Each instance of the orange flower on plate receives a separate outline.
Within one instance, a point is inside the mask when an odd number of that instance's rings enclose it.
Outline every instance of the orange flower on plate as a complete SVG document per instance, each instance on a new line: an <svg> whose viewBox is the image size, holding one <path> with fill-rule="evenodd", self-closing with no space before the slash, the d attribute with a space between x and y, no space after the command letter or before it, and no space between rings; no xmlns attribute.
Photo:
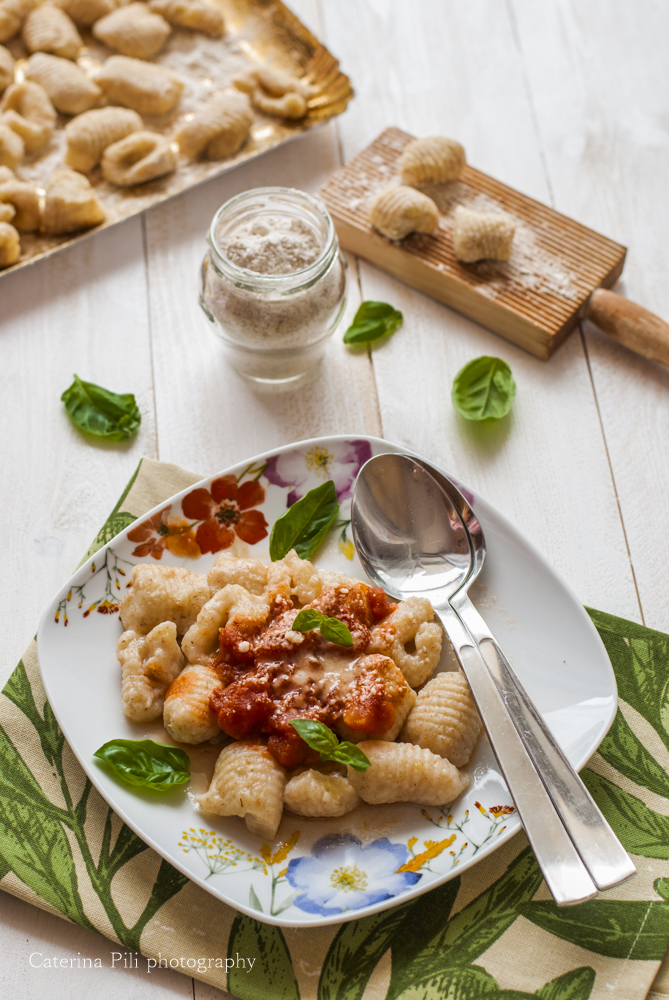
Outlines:
<svg viewBox="0 0 669 1000"><path fill-rule="evenodd" d="M230 547L233 543L236 535L244 542L253 545L268 536L268 525L263 513L252 509L265 501L265 491L262 485L252 480L239 485L234 475L226 475L211 482L211 491L201 488L195 489L182 500L182 511L186 517L201 522L195 536L200 549L203 553L214 552Z"/></svg>
<svg viewBox="0 0 669 1000"><path fill-rule="evenodd" d="M132 555L144 558L148 555L157 560L161 559L165 548L177 556L196 558L202 554L196 538L192 523L183 519L177 519L167 520L167 515L172 506L168 506L148 520L143 522L130 530L127 536L131 541L141 543L133 550Z"/></svg>

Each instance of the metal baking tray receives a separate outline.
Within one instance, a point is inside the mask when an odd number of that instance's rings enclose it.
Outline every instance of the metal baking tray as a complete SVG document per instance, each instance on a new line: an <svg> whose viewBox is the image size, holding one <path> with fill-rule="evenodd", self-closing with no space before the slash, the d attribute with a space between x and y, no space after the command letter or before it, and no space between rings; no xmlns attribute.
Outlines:
<svg viewBox="0 0 669 1000"><path fill-rule="evenodd" d="M1 277L124 220L278 146L341 113L354 95L349 78L340 71L338 61L280 0L214 0L223 11L227 29L224 38L217 39L175 27L166 47L153 61L175 70L186 82L182 99L173 113L161 116L143 116L147 129L169 134L213 93L229 86L233 77L246 68L266 62L307 81L315 88L305 119L291 121L256 113L249 138L238 154L223 161L181 162L175 173L152 182L123 189L104 182L99 167L87 175L106 212L106 221L93 229L62 236L52 236L39 233L21 233L21 259L15 264L0 271ZM71 117L60 115L55 135L47 149L22 160L16 174L43 190L50 175L64 165L65 141L63 127ZM79 28L85 44L77 63L91 75L112 52L94 39L89 30ZM28 54L19 38L5 44L17 59L17 79L22 79L21 66Z"/></svg>

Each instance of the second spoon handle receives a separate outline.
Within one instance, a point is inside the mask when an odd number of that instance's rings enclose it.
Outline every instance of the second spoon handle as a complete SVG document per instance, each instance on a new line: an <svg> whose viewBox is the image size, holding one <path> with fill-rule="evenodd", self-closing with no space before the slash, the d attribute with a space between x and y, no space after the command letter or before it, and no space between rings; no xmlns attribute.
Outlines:
<svg viewBox="0 0 669 1000"><path fill-rule="evenodd" d="M526 833L550 891L558 905L572 905L596 896L597 889L573 844L559 816L542 780L519 735L493 675L456 613L449 608L436 611L454 647L470 686L492 747Z"/></svg>
<svg viewBox="0 0 669 1000"><path fill-rule="evenodd" d="M598 888L604 890L625 881L636 873L636 868L574 769L557 743L484 620L466 595L462 592L453 599L453 608L478 647L515 724L517 731L546 787L547 791L579 854Z"/></svg>

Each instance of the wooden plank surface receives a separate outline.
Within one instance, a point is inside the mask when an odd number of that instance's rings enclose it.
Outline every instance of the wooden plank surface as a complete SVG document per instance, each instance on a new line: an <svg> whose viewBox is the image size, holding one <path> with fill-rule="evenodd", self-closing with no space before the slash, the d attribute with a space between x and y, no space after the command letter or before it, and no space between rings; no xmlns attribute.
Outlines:
<svg viewBox="0 0 669 1000"><path fill-rule="evenodd" d="M623 289L628 296L669 318L664 244L669 224L666 180L669 164L669 68L665 54L669 9L651 0L562 0L459 3L449 0L336 0L291 0L291 7L340 59L358 95L337 127L327 126L249 166L190 193L0 283L0 385L3 389L2 522L8 542L2 578L3 683L34 632L44 604L76 563L143 453L208 473L257 451L302 437L335 431L379 433L417 449L471 483L513 520L563 574L583 602L668 630L669 565L665 540L669 535L669 372L614 345L592 328L574 334L546 364L365 263L349 262L349 316L361 297L384 299L403 309L406 326L371 354L347 352L337 336L317 377L300 393L260 391L229 371L195 301L206 225L217 206L234 193L259 184L290 184L313 192L392 122L415 135L443 133L460 139L478 169L630 247ZM0 993L17 998L86 996L87 1000L174 1000L179 997L213 1000L224 995L171 971L160 976L110 967L114 945L2 893L0 914ZM81 439L65 418L59 398L74 372L118 390L135 392L144 416L140 437L128 446L94 447ZM463 362L485 352L510 362L519 388L513 415L501 425L484 428L462 423L448 400L452 378ZM62 969L48 977L29 966L29 955L42 949L64 957L101 956L104 970Z"/></svg>

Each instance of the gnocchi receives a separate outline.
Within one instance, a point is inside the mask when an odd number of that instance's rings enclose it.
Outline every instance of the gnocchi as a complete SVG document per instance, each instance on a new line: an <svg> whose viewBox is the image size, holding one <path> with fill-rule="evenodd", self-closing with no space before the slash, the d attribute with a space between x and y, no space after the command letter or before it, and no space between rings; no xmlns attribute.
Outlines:
<svg viewBox="0 0 669 1000"><path fill-rule="evenodd" d="M437 207L431 198L409 186L401 185L383 191L373 199L370 209L370 219L373 226L383 235L392 240L401 240L411 232L432 233L439 225L439 215Z"/></svg>
<svg viewBox="0 0 669 1000"><path fill-rule="evenodd" d="M36 52L30 58L25 67L25 78L41 85L48 95L54 107L61 112L74 115L88 110L99 100L101 93L99 88L79 66L67 59L41 52Z"/></svg>
<svg viewBox="0 0 669 1000"><path fill-rule="evenodd" d="M511 217L504 213L486 212L478 212L458 205L454 214L453 244L456 257L460 260L468 263L484 259L509 260L511 256L515 225Z"/></svg>
<svg viewBox="0 0 669 1000"><path fill-rule="evenodd" d="M152 13L144 3L131 3L127 6L119 7L95 23L92 30L94 36L109 47L117 50L126 56L141 59L149 59L156 55L164 46L171 32L170 26L165 19L158 14Z"/></svg>
<svg viewBox="0 0 669 1000"><path fill-rule="evenodd" d="M29 13L22 27L22 39L29 52L41 51L72 60L76 58L83 45L82 40L73 21L62 9L46 1Z"/></svg>
<svg viewBox="0 0 669 1000"><path fill-rule="evenodd" d="M70 17L73 21L85 27L89 27L97 21L110 13L119 6L122 0L54 0Z"/></svg>
<svg viewBox="0 0 669 1000"><path fill-rule="evenodd" d="M45 90L38 83L27 81L9 86L0 102L0 119L22 137L26 152L34 152L42 148L52 137L56 121L56 112Z"/></svg>
<svg viewBox="0 0 669 1000"><path fill-rule="evenodd" d="M4 91L6 87L10 85L14 78L14 59L8 49L0 44L0 94Z"/></svg>
<svg viewBox="0 0 669 1000"><path fill-rule="evenodd" d="M10 40L19 33L22 23L31 10L37 5L38 0L0 0L0 43Z"/></svg>
<svg viewBox="0 0 669 1000"><path fill-rule="evenodd" d="M184 28L200 31L215 37L221 37L225 31L225 26L223 16L219 8L206 0L149 0L149 6L150 10L160 15L171 24Z"/></svg>
<svg viewBox="0 0 669 1000"><path fill-rule="evenodd" d="M253 120L249 99L245 94L234 92L214 96L188 121L184 123L175 135L175 139L182 153L190 159L195 159L204 153L209 159L221 159L236 153L247 139Z"/></svg>
<svg viewBox="0 0 669 1000"><path fill-rule="evenodd" d="M466 676L460 671L439 673L422 688L401 732L400 740L420 746L446 758L458 768L468 763L482 729L482 724Z"/></svg>
<svg viewBox="0 0 669 1000"><path fill-rule="evenodd" d="M95 78L109 100L130 108L143 115L161 115L172 111L179 101L183 88L183 83L172 73L161 66L124 56L111 56L102 66Z"/></svg>
<svg viewBox="0 0 669 1000"><path fill-rule="evenodd" d="M220 630L229 625L244 623L243 627L245 631L251 631L264 625L268 619L269 607L262 597L252 595L242 586L229 584L217 592L202 608L193 624L183 638L182 648L189 663L207 663L218 648L220 639Z"/></svg>
<svg viewBox="0 0 669 1000"><path fill-rule="evenodd" d="M105 214L87 178L81 174L67 169L53 174L46 188L43 222L44 232L56 235L66 234L93 227L104 221Z"/></svg>
<svg viewBox="0 0 669 1000"><path fill-rule="evenodd" d="M348 767L349 780L362 800L370 804L377 804L397 802L415 802L425 805L440 806L450 803L469 786L469 777L448 761L427 749L409 744L370 740L365 742L364 751L372 765L363 773Z"/></svg>
<svg viewBox="0 0 669 1000"><path fill-rule="evenodd" d="M454 140L439 136L410 140L399 159L402 184L411 186L452 181L460 177L466 165L465 151L461 144Z"/></svg>
<svg viewBox="0 0 669 1000"><path fill-rule="evenodd" d="M286 780L285 771L263 744L244 741L225 747L218 758L210 787L206 793L195 798L202 812L225 816L239 816L244 818L248 831L267 840L272 840L276 836L283 811L283 797Z"/></svg>
<svg viewBox="0 0 669 1000"><path fill-rule="evenodd" d="M20 135L7 124L0 119L0 166L5 166L13 170L16 168L23 158L25 150L24 142Z"/></svg>
<svg viewBox="0 0 669 1000"><path fill-rule="evenodd" d="M119 186L130 186L150 181L166 175L174 171L177 164L176 155L171 146L169 139L157 133L146 131L136 131L106 148L102 156L101 165L102 173L106 180Z"/></svg>
<svg viewBox="0 0 669 1000"><path fill-rule="evenodd" d="M117 643L117 655L122 668L121 692L125 716L135 722L153 721L163 713L165 693L169 685L180 673L183 663L183 655L177 643L176 626L171 622L163 622L155 627L146 637L131 631L124 632Z"/></svg>
<svg viewBox="0 0 669 1000"><path fill-rule="evenodd" d="M8 223L12 221L16 213L15 207L12 204L0 202L0 222Z"/></svg>
<svg viewBox="0 0 669 1000"><path fill-rule="evenodd" d="M198 744L214 737L220 732L215 713L209 708L210 696L222 686L221 676L213 665L197 663L187 665L169 687L166 694L163 717L166 729L174 740L190 744Z"/></svg>
<svg viewBox="0 0 669 1000"><path fill-rule="evenodd" d="M120 618L124 627L145 635L162 621L173 621L177 627L177 634L182 637L195 621L201 609L210 597L206 576L181 568L137 564L133 570L131 585L120 606Z"/></svg>
<svg viewBox="0 0 669 1000"><path fill-rule="evenodd" d="M13 224L18 230L28 232L38 231L41 224L41 213L38 193L34 186L17 178L7 168L0 168L0 203L10 204L15 209Z"/></svg>
<svg viewBox="0 0 669 1000"><path fill-rule="evenodd" d="M390 657L401 671L411 687L416 688L423 684L435 669L440 659L442 642L442 632L438 624L433 621L434 612L430 603L426 598L412 597L404 601L386 618L373 629L367 652L381 653Z"/></svg>
<svg viewBox="0 0 669 1000"><path fill-rule="evenodd" d="M263 594L267 581L267 567L259 560L240 558L231 554L228 550L223 550L218 556L207 576L207 580L212 596L228 584L233 584L243 587L250 593L257 596Z"/></svg>
<svg viewBox="0 0 669 1000"><path fill-rule="evenodd" d="M20 241L19 234L15 227L8 221L3 221L0 214L0 268L4 268L18 262L20 255Z"/></svg>
<svg viewBox="0 0 669 1000"><path fill-rule="evenodd" d="M292 814L308 817L337 817L345 815L359 804L360 798L344 772L337 769L327 770L308 769L290 778L287 782L284 792L284 805Z"/></svg>
<svg viewBox="0 0 669 1000"><path fill-rule="evenodd" d="M235 86L241 91L248 93L253 104L259 110L270 115L292 119L302 119L307 113L307 99L311 94L311 87L307 84L295 77L269 66L261 66L237 77L234 81Z"/></svg>
<svg viewBox="0 0 669 1000"><path fill-rule="evenodd" d="M143 121L137 113L129 109L116 107L89 110L76 117L65 126L65 135L67 143L65 162L76 171L85 172L91 171L99 162L105 149L134 132L140 131L143 127Z"/></svg>

